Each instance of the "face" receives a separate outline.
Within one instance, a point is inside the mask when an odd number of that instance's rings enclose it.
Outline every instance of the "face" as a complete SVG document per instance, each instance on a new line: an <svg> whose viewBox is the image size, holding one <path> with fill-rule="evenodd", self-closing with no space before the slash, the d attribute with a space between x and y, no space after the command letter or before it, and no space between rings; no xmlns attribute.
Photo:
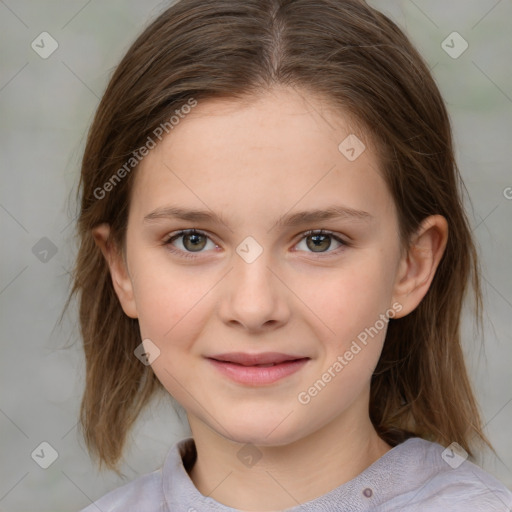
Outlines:
<svg viewBox="0 0 512 512"><path fill-rule="evenodd" d="M160 353L151 366L164 387L184 406L192 425L200 423L233 441L275 446L299 440L354 410L367 410L369 382L380 355L389 318L403 316L419 302L419 295L404 292L408 264L400 258L397 213L382 176L376 156L368 142L362 154L353 137L338 147L353 132L347 119L318 98L305 97L292 89L277 89L249 103L224 100L201 102L142 161L135 176L126 237L125 262L112 269L115 287L125 312L139 321L142 338L150 353L156 345ZM298 212L337 211L337 216L297 215ZM207 215L186 218L186 212L203 210ZM283 361L272 367L254 365Z"/></svg>

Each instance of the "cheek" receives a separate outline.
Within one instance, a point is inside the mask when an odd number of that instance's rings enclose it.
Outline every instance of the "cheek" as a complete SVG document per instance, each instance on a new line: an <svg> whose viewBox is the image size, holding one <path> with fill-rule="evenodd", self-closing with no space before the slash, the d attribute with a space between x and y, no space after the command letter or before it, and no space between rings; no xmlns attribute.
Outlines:
<svg viewBox="0 0 512 512"><path fill-rule="evenodd" d="M166 343L171 340L176 344L180 338L180 331L185 328L190 333L198 323L195 318L204 306L202 299L206 298L210 287L208 278L202 279L188 271L173 266L163 258L146 259L138 261L134 258L134 265L133 279L134 293L142 336L156 340L157 344Z"/></svg>
<svg viewBox="0 0 512 512"><path fill-rule="evenodd" d="M371 377L380 358L389 320L394 314L393 310L387 318L385 314L391 310L389 281L383 278L383 268L377 264L362 266L349 272L333 273L326 284L308 296L311 306L320 319L317 323L320 329L316 333L323 347L322 361L316 374L305 383L302 398L314 402L320 410L330 410L333 416L337 414L337 409L331 405L335 403L342 408L347 408L370 385Z"/></svg>
<svg viewBox="0 0 512 512"><path fill-rule="evenodd" d="M317 315L321 332L330 340L337 344L336 348L341 349L348 344L367 328L371 328L391 306L390 301L392 294L392 273L383 258L361 258L357 263L351 261L321 278L313 281L303 279L301 288L299 293L305 304Z"/></svg>
<svg viewBox="0 0 512 512"><path fill-rule="evenodd" d="M190 398L187 392L194 384L189 381L190 376L197 375L199 371L193 366L199 363L193 352L199 350L194 341L201 337L205 321L212 306L208 291L212 288L207 279L202 280L188 276L182 270L171 272L168 266L146 265L138 274L134 288L139 318L139 323L142 340L149 338L158 348L160 354L152 363L152 368L158 379L169 393L180 403L186 403Z"/></svg>

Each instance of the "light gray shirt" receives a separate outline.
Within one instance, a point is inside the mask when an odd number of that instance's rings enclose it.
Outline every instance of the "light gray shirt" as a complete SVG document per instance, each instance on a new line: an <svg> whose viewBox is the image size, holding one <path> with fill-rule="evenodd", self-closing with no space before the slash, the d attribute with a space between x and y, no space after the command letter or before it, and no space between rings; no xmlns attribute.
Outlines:
<svg viewBox="0 0 512 512"><path fill-rule="evenodd" d="M471 462L445 450L441 445L414 437L394 447L356 477L327 493L303 504L288 508L285 512L423 512L428 511L451 512L512 512L512 492L490 474ZM194 485L187 472L188 461L194 462L196 452L193 438L189 437L178 442L170 449L161 468L153 472L139 477L133 481L107 494L80 512L232 512L236 510L201 494Z"/></svg>

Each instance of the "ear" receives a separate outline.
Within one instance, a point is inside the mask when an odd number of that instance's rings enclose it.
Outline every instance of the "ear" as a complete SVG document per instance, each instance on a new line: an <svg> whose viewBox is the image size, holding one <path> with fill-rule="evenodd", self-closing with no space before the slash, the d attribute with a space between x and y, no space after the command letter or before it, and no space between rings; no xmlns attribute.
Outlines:
<svg viewBox="0 0 512 512"><path fill-rule="evenodd" d="M108 264L114 289L118 297L122 307L127 316L134 318L138 317L134 298L133 285L132 281L128 272L127 266L121 251L110 239L110 226L107 224L102 224L92 229L92 233L96 244L100 249Z"/></svg>
<svg viewBox="0 0 512 512"><path fill-rule="evenodd" d="M422 223L411 240L410 246L406 254L402 256L397 274L394 288L393 299L402 305L402 310L394 317L399 318L407 315L417 307L428 291L446 246L448 237L448 225L446 219L440 215L434 215L426 218Z"/></svg>

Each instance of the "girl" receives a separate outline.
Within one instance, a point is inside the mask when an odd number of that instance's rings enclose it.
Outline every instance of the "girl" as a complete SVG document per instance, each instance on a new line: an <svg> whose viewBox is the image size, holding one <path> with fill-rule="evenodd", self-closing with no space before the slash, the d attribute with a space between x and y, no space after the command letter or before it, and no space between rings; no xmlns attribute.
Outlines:
<svg viewBox="0 0 512 512"><path fill-rule="evenodd" d="M172 446L161 468L107 494L83 510L91 511L349 511L504 511L512 508L512 492L470 461L487 442L461 352L460 317L468 281L473 282L477 318L482 315L477 256L460 196L462 183L454 159L450 124L444 103L424 61L393 22L361 0L181 0L158 17L133 44L112 77L92 124L83 159L81 182L80 244L73 291L79 295L81 328L86 360L86 387L81 407L81 427L90 453L116 471L128 431L142 409L160 389L169 393L186 411L192 435Z"/></svg>

